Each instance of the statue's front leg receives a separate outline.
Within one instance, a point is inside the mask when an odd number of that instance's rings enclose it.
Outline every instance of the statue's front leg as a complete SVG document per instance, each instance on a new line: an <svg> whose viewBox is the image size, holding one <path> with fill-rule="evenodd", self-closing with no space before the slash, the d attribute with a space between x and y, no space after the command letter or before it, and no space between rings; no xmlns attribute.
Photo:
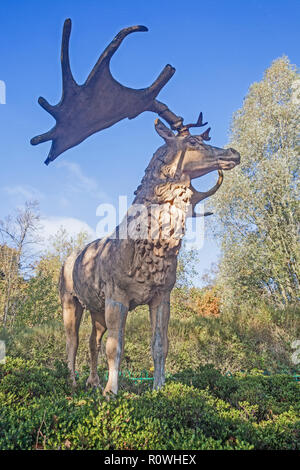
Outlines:
<svg viewBox="0 0 300 470"><path fill-rule="evenodd" d="M170 313L170 292L167 292L159 296L155 297L149 305L150 309L150 316L152 331L152 354L154 365L154 383L153 388L156 389L161 388L165 382L165 363L168 351L168 325Z"/></svg>
<svg viewBox="0 0 300 470"><path fill-rule="evenodd" d="M108 333L106 345L106 353L109 369L109 378L103 393L105 395L110 393L117 394L118 390L118 385L119 371L124 348L124 343L125 325L128 311L128 307L125 303L108 298L107 297L105 307L105 319Z"/></svg>

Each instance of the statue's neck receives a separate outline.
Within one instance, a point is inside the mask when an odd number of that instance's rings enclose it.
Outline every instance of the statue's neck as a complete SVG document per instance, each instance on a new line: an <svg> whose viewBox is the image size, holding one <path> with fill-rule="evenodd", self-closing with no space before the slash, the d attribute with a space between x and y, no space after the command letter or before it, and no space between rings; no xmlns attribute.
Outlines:
<svg viewBox="0 0 300 470"><path fill-rule="evenodd" d="M166 282L170 267L176 265L176 261L181 245L182 239L185 233L185 225L187 213L191 195L191 190L186 186L181 185L177 183L168 183L165 185L159 186L156 191L156 202L151 204L147 199L143 205L141 200L132 205L127 214L127 229L128 237L131 241L134 240L134 256L129 270L128 275L135 278L141 283L151 281L154 285L161 286Z"/></svg>
<svg viewBox="0 0 300 470"><path fill-rule="evenodd" d="M155 242L159 241L160 245L166 247L172 247L179 246L182 239L185 233L185 223L192 193L190 189L183 183L169 182L159 185L153 189L153 197L137 198L127 212L126 219L122 222L127 224L127 229L128 237L132 239L143 239Z"/></svg>
<svg viewBox="0 0 300 470"><path fill-rule="evenodd" d="M133 202L133 206L128 210L128 226L131 227L134 220L132 214L136 214L139 207L144 215L145 224L147 227L146 235L144 229L143 236L152 240L159 239L164 246L168 245L173 246L179 245L185 232L185 224L187 212L189 208L192 195L190 187L190 181L180 181L181 165L181 161L183 157L183 152L177 151L172 151L166 146L162 146L154 155L146 170L140 185L135 192L136 196Z"/></svg>

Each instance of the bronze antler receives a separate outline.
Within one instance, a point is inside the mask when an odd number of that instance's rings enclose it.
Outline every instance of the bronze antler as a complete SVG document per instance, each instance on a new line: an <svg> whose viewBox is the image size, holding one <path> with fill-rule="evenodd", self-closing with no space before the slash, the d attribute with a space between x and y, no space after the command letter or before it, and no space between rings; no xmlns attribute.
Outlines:
<svg viewBox="0 0 300 470"><path fill-rule="evenodd" d="M195 212L195 208L198 203L203 200L210 196L212 196L220 187L222 185L224 176L222 170L218 170L219 177L217 183L208 191L204 192L201 192L197 191L190 183L190 188L192 191L192 195L190 203L192 207L192 212L191 217L206 216L214 214L211 212L207 212L203 214L198 214Z"/></svg>
<svg viewBox="0 0 300 470"><path fill-rule="evenodd" d="M208 122L203 122L203 114L204 113L200 112L198 119L196 123L187 124L185 125L181 124L181 126L177 129L180 135L189 135L189 129L193 127L202 127L208 124ZM212 128L208 128L206 131L199 136L200 137L204 140L208 141L211 140L209 133L211 129Z"/></svg>
<svg viewBox="0 0 300 470"><path fill-rule="evenodd" d="M185 125L184 127L188 129L192 127L202 127L208 124L208 122L203 123L203 114L204 113L200 112L197 122L195 123Z"/></svg>
<svg viewBox="0 0 300 470"><path fill-rule="evenodd" d="M63 93L60 102L54 106L50 105L44 98L40 97L38 101L41 106L56 119L56 125L49 131L32 139L30 144L35 145L52 140L52 145L45 163L48 164L66 150L75 146L94 133L106 128L125 118L132 119L147 110L156 112L164 118L175 129L179 129L182 125L183 119L170 111L166 105L155 100L156 96L174 74L175 69L168 64L151 86L143 89L131 89L120 84L112 77L109 67L110 59L119 47L125 37L133 32L148 31L145 26L133 26L121 30L102 54L83 85L78 85L74 79L71 71L69 59L69 41L71 30L71 20L67 19L64 24L62 39L61 57Z"/></svg>

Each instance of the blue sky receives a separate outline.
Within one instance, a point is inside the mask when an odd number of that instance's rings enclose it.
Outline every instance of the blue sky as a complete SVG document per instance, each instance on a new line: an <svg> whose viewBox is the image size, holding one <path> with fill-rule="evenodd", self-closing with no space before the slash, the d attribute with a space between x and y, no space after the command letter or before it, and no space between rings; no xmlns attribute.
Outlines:
<svg viewBox="0 0 300 470"><path fill-rule="evenodd" d="M113 127L93 136L75 148L68 151L47 167L43 163L49 151L50 142L34 147L29 143L31 137L49 130L55 122L37 103L38 96L43 96L52 104L56 104L61 97L60 46L63 21L70 16L73 25L70 43L70 57L73 74L78 83L83 83L102 51L121 28L141 23L149 28L149 32L133 34L126 39L110 63L112 73L122 84L135 88L148 87L168 62L176 68L176 73L158 97L176 113L184 117L186 122L193 122L201 109L211 128L211 145L222 146L227 143L230 120L233 112L241 106L250 84L261 79L264 71L274 59L286 53L292 63L299 63L299 24L300 2L295 0L216 0L183 2L176 0L131 1L61 0L26 1L2 0L0 6L0 79L6 83L6 105L0 104L0 219L29 199L38 199L48 232L54 231L62 222L71 230L83 225L95 230L100 218L96 216L96 207L103 202L116 204L118 195L127 195L129 204L153 153L162 143L153 126L155 114L145 113L132 121L124 120ZM207 232L201 254L200 274L216 259L218 249ZM217 178L214 174L196 183L197 187L205 189Z"/></svg>

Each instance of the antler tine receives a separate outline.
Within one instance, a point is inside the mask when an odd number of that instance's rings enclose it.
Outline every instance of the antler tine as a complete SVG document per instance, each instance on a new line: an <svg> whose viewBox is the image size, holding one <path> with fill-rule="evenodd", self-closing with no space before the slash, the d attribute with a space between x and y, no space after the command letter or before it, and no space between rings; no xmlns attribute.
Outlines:
<svg viewBox="0 0 300 470"><path fill-rule="evenodd" d="M72 24L71 19L66 19L64 23L62 38L61 53L61 62L62 74L63 90L63 94L75 85L78 86L73 77L71 70L69 58L69 41L71 32Z"/></svg>
<svg viewBox="0 0 300 470"><path fill-rule="evenodd" d="M38 103L39 103L41 107L51 114L53 116L55 115L55 111L56 107L49 104L49 103L45 98L41 97L38 98Z"/></svg>
<svg viewBox="0 0 300 470"><path fill-rule="evenodd" d="M188 128L195 127L202 127L208 124L208 122L203 123L203 114L204 113L200 112L197 122L194 124L189 124L185 125L185 128L190 129Z"/></svg>
<svg viewBox="0 0 300 470"><path fill-rule="evenodd" d="M72 24L70 19L66 19L64 23L62 38L61 53L62 82L63 89L62 94L62 101L64 97L65 97L69 90L73 90L75 86L78 86L76 82L73 77L70 66L69 55L69 42ZM39 97L38 102L42 108L49 112L52 116L56 117L57 113L57 106L50 105L48 101L44 97ZM45 133L42 135L45 137L39 136L32 141L39 143L44 142L51 139L52 137L48 138Z"/></svg>
<svg viewBox="0 0 300 470"><path fill-rule="evenodd" d="M31 145L38 145L38 144L46 142L53 139L54 137L54 131L55 127L54 126L51 130L43 134L33 137L30 141Z"/></svg>
<svg viewBox="0 0 300 470"><path fill-rule="evenodd" d="M126 36L134 32L148 32L148 27L141 25L138 25L125 28L120 31L106 48L99 58L93 69L86 80L85 85L86 85L96 77L98 73L102 68L102 64L108 64L111 58L116 51L119 47Z"/></svg>
<svg viewBox="0 0 300 470"><path fill-rule="evenodd" d="M176 130L178 130L179 135L185 136L190 134L189 131L190 128L195 127L202 127L208 124L208 122L203 123L203 114L201 111L200 113L196 123L185 124L184 125L182 121L181 124ZM205 133L201 134L201 136L203 139L204 140L210 140L210 138L208 134L210 130L210 127Z"/></svg>
<svg viewBox="0 0 300 470"><path fill-rule="evenodd" d="M218 172L219 176L216 184L209 190L205 192L201 192L197 191L191 184L192 196L191 200L192 210L192 217L197 217L197 215L195 211L195 207L199 202L216 193L217 190L219 189L223 182L224 176L222 170L218 170ZM212 215L208 213L206 214L203 215Z"/></svg>
<svg viewBox="0 0 300 470"><path fill-rule="evenodd" d="M157 78L148 89L149 96L153 95L155 97L157 96L159 92L165 85L175 73L176 69L169 64L167 64Z"/></svg>
<svg viewBox="0 0 300 470"><path fill-rule="evenodd" d="M211 129L212 128L208 128L205 132L200 135L200 138L201 136L203 140L207 141L211 140L211 136L210 138L209 133Z"/></svg>

